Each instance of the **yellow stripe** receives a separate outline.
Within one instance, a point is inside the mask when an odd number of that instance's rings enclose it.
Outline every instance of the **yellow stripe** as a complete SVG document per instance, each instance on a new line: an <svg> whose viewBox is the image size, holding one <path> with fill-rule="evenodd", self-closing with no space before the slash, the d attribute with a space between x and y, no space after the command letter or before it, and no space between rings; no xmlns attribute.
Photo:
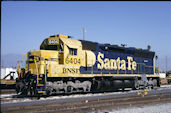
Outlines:
<svg viewBox="0 0 171 113"><path fill-rule="evenodd" d="M140 77L143 75L139 74L58 74L60 75L48 76L51 77L98 77L96 76L100 77L98 76L103 77L113 77L111 76L115 77L119 76L128 77L132 77L137 76L135 77ZM159 77L159 75L145 75L148 77Z"/></svg>
<svg viewBox="0 0 171 113"><path fill-rule="evenodd" d="M37 86L44 86L44 84L37 84Z"/></svg>
<svg viewBox="0 0 171 113"><path fill-rule="evenodd" d="M45 91L38 91L38 93L45 93Z"/></svg>

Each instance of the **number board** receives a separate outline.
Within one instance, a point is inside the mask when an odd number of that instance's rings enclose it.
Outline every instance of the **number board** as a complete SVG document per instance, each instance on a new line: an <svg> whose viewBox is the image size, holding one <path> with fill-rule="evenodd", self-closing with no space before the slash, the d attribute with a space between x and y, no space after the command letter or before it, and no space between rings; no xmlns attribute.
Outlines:
<svg viewBox="0 0 171 113"><path fill-rule="evenodd" d="M81 58L76 58L70 57L66 57L65 60L65 64L72 65L81 65L82 63Z"/></svg>
<svg viewBox="0 0 171 113"><path fill-rule="evenodd" d="M49 40L48 44L49 43L51 45L57 44L58 42L58 40Z"/></svg>

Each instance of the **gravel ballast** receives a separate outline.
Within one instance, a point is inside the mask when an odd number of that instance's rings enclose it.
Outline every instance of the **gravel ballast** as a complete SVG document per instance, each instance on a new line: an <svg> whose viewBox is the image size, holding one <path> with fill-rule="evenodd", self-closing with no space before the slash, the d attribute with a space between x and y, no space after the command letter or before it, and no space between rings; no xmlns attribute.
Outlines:
<svg viewBox="0 0 171 113"><path fill-rule="evenodd" d="M110 110L98 111L98 113L171 113L171 103L167 103L165 104L160 104L149 106L134 107L130 108L120 109L115 109L108 111ZM92 113L94 113L93 111Z"/></svg>

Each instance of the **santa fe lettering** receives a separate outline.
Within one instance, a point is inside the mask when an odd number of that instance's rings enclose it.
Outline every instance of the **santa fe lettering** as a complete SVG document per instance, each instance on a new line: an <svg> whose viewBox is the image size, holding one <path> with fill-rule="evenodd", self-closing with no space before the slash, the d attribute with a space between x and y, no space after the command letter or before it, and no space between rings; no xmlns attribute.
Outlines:
<svg viewBox="0 0 171 113"><path fill-rule="evenodd" d="M117 59L114 59L104 58L104 54L103 53L99 53L97 57L98 62L97 67L99 69L115 70L127 70L125 69L130 70L136 70L137 64L134 60L133 62L133 57L129 56L127 56L127 62L125 60L121 60L119 56ZM127 64L128 62L128 67L126 67L126 62Z"/></svg>

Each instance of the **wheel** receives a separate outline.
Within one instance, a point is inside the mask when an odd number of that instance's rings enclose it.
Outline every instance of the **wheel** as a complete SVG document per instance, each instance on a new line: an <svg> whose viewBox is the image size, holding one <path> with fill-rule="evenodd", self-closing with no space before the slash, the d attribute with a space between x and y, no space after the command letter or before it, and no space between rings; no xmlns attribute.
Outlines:
<svg viewBox="0 0 171 113"><path fill-rule="evenodd" d="M73 89L73 87L71 86L67 86L67 93L72 93Z"/></svg>
<svg viewBox="0 0 171 113"><path fill-rule="evenodd" d="M138 90L140 86L139 85L138 78L135 78L134 83L134 85L132 89L134 90Z"/></svg>
<svg viewBox="0 0 171 113"><path fill-rule="evenodd" d="M23 87L21 95L27 96L28 95L28 91L25 87L24 89Z"/></svg>
<svg viewBox="0 0 171 113"><path fill-rule="evenodd" d="M51 95L51 91L49 90L47 90L46 93L47 96L50 96Z"/></svg>
<svg viewBox="0 0 171 113"><path fill-rule="evenodd" d="M52 89L49 87L48 86L46 92L47 96L50 96L52 93Z"/></svg>
<svg viewBox="0 0 171 113"><path fill-rule="evenodd" d="M153 89L156 89L157 87L157 80L155 78L153 81Z"/></svg>
<svg viewBox="0 0 171 113"><path fill-rule="evenodd" d="M88 85L86 89L87 92L90 92L91 86Z"/></svg>
<svg viewBox="0 0 171 113"><path fill-rule="evenodd" d="M100 83L100 81L95 80L94 79L93 84L91 88L92 93L93 92L98 90L100 87L99 81Z"/></svg>
<svg viewBox="0 0 171 113"><path fill-rule="evenodd" d="M154 88L154 84L152 79L151 77L148 81L147 86L149 90L153 89Z"/></svg>

